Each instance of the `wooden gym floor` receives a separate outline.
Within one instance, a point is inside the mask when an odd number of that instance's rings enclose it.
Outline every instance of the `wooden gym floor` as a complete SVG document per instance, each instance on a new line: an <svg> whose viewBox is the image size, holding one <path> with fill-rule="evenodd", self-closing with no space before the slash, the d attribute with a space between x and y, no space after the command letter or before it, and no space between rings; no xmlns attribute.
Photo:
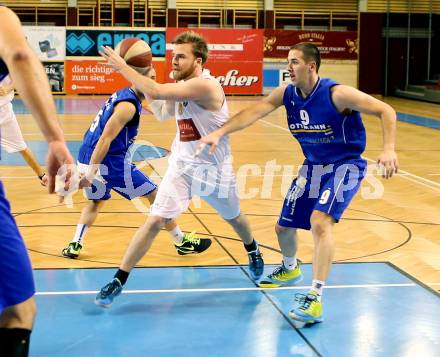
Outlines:
<svg viewBox="0 0 440 357"><path fill-rule="evenodd" d="M440 290L440 130L430 127L423 118L431 118L433 123L440 121L440 105L412 101L387 97L388 102L400 113L410 115L417 124L398 121L397 148L401 170L397 176L385 181L373 173L363 183L362 188L334 231L336 246L335 260L339 262L375 262L388 261L435 290ZM72 238L81 210L86 202L81 192L74 195L74 206L59 205L56 197L47 195L28 166L5 164L6 153L2 153L0 176L5 185L12 209L30 252L34 268L64 268L117 267L132 235L145 218L146 203L127 201L116 194L104 207L94 226L88 231L80 260L64 259L59 252ZM274 228L282 203L284 194L303 159L299 146L287 130L284 109L280 109L252 126L231 136L234 163L243 197L241 204L250 221L255 238L260 242L266 263L275 264L281 261ZM215 241L205 254L181 257L177 255L166 232L161 232L148 255L141 260L140 266L201 266L247 264L247 258L242 245L233 231L207 204L197 202L177 220L184 231L196 230L200 236L210 237ZM84 132L89 126L105 98L101 97L60 98L56 99L61 122L72 150L79 147ZM151 115L144 115L138 139L142 144L169 149L175 134L175 122L158 123ZM35 124L17 100L14 106L25 138L41 161L44 154L44 144ZM382 148L381 123L375 117L363 116L367 132L367 147L364 156L373 164ZM158 183L166 168L166 157L138 163ZM313 242L309 232L301 231L298 257L305 262L311 262ZM234 113L254 102L255 98L229 98L230 112ZM377 198L371 199L367 193L377 194Z"/></svg>

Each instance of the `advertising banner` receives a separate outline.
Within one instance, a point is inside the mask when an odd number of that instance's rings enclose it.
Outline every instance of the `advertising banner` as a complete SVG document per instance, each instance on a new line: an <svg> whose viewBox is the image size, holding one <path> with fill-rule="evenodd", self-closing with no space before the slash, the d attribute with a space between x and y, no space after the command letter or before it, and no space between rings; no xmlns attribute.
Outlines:
<svg viewBox="0 0 440 357"><path fill-rule="evenodd" d="M91 60L66 60L65 65L65 89L66 93L79 94L87 94L112 93L117 90L130 84L122 78L122 76L115 72L109 67L103 65L102 62Z"/></svg>
<svg viewBox="0 0 440 357"><path fill-rule="evenodd" d="M212 75L216 77L223 86L226 94L262 94L263 45L263 30L235 29L196 29L195 31L200 34L207 40L209 52L208 59L204 67L210 70ZM168 28L166 34L167 49L166 56L166 63L167 73L171 72L172 52L173 48L172 41L179 33L189 30L186 28Z"/></svg>
<svg viewBox="0 0 440 357"><path fill-rule="evenodd" d="M273 30L267 28L264 32L264 58L287 58L288 53L290 46L302 42L309 42L314 44L320 49L322 59L345 59L356 60L358 57L358 37L356 31L347 31L343 32L331 31L326 32L314 31Z"/></svg>
<svg viewBox="0 0 440 357"><path fill-rule="evenodd" d="M24 32L30 46L35 52L41 61L56 60L65 60L65 54L66 30L64 27L54 26L23 26Z"/></svg>
<svg viewBox="0 0 440 357"><path fill-rule="evenodd" d="M218 62L219 61L263 61L262 46L262 41L263 35L262 30L232 29L196 29L195 31L204 37L208 41L209 56L208 61ZM167 60L171 58L171 53L173 46L172 41L179 33L189 30L186 28L168 28L166 33L167 51Z"/></svg>
<svg viewBox="0 0 440 357"><path fill-rule="evenodd" d="M66 33L66 55L69 56L90 56L89 57L100 56L98 52L102 46L109 46L113 48L122 40L126 38L136 37L141 39L148 43L151 48L153 57L165 57L165 31L159 30L125 29L92 29L94 30L83 28L67 28Z"/></svg>
<svg viewBox="0 0 440 357"><path fill-rule="evenodd" d="M212 62L206 65L206 68L210 70L211 74L221 83L226 94L261 94L263 87L263 81L261 68L261 64L257 62L239 62L235 63L227 62Z"/></svg>
<svg viewBox="0 0 440 357"><path fill-rule="evenodd" d="M103 63L97 60L81 60L65 60L65 92L71 94L110 94L131 84L118 73L113 71L110 67L103 65ZM153 64L156 69L158 82L164 82L164 61L153 62Z"/></svg>
<svg viewBox="0 0 440 357"><path fill-rule="evenodd" d="M64 92L64 62L43 62L44 67L51 87L51 91L55 93L60 93Z"/></svg>

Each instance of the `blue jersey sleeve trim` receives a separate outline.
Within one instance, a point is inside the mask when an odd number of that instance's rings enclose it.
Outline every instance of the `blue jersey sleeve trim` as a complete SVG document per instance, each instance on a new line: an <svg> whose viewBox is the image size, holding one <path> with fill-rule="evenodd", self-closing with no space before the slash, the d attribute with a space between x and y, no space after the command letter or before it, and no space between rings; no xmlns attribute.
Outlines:
<svg viewBox="0 0 440 357"><path fill-rule="evenodd" d="M294 89L294 88L293 84L288 84L285 89L283 96L283 103L285 107L287 102L288 103L289 103L291 98L292 94L291 94Z"/></svg>
<svg viewBox="0 0 440 357"><path fill-rule="evenodd" d="M332 88L340 84L335 82L335 83L330 84L328 88L328 99L332 107L335 111L337 113L341 115L343 115L337 108L333 100L332 95Z"/></svg>

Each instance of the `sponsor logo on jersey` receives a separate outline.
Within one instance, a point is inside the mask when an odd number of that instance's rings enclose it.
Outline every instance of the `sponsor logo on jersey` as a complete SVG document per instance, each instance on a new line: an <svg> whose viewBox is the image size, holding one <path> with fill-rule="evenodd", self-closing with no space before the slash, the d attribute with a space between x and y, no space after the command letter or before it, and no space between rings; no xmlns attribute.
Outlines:
<svg viewBox="0 0 440 357"><path fill-rule="evenodd" d="M181 119L177 120L178 126L179 127L180 139L181 142L187 142L199 140L201 136L195 124L192 119L193 118L189 118L187 119Z"/></svg>

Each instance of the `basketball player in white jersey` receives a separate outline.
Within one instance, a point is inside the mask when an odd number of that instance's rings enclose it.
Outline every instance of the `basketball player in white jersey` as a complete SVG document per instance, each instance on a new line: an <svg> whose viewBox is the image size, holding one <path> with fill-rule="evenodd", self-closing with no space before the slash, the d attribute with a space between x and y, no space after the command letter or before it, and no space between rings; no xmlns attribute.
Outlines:
<svg viewBox="0 0 440 357"><path fill-rule="evenodd" d="M46 186L48 179L42 168L41 168L32 152L27 146L24 140L11 103L14 97L14 86L9 74L4 73L0 73L0 146L8 153L12 153L19 152L28 165L31 167L40 180L42 185Z"/></svg>
<svg viewBox="0 0 440 357"><path fill-rule="evenodd" d="M174 140L168 168L159 188L146 223L136 232L126 252L119 269L111 282L104 286L94 300L97 305L107 307L111 305L114 298L120 294L130 272L136 264L147 252L156 236L165 223L186 211L193 195L198 195L213 207L233 228L242 240L248 253L250 273L253 279L258 280L263 273L264 263L258 245L252 236L247 218L241 213L235 177L230 160L230 146L228 137L223 137L217 151L211 156L207 150L194 158L194 152L200 142L200 138L222 126L229 119L227 103L221 85L203 67L208 55L207 43L200 35L189 31L181 34L175 38L172 63L173 69L173 76L177 83L160 84L139 74L128 66L123 59L108 47L104 47L102 55L112 67L134 84L136 88L152 100L150 104L152 111L158 119L164 120L172 116L176 117L178 131Z"/></svg>

